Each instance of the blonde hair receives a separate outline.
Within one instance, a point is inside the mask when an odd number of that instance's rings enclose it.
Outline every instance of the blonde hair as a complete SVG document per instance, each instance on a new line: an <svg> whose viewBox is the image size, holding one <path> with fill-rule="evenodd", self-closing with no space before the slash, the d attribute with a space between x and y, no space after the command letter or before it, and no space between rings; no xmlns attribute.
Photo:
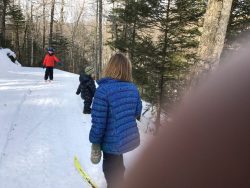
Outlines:
<svg viewBox="0 0 250 188"><path fill-rule="evenodd" d="M119 80L132 82L132 66L130 61L126 56L121 53L116 53L116 54L112 56L108 63L105 67L103 73L103 77L108 77Z"/></svg>

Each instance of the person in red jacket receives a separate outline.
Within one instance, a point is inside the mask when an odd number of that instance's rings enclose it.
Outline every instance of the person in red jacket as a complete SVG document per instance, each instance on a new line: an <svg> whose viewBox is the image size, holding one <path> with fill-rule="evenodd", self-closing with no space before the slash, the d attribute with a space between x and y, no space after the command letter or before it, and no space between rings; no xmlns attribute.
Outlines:
<svg viewBox="0 0 250 188"><path fill-rule="evenodd" d="M46 68L44 79L46 81L47 81L49 77L50 81L54 80L53 79L53 71L55 64L55 62L58 63L60 62L58 58L54 55L54 49L52 48L48 48L48 54L46 54L46 55L43 62L43 68Z"/></svg>

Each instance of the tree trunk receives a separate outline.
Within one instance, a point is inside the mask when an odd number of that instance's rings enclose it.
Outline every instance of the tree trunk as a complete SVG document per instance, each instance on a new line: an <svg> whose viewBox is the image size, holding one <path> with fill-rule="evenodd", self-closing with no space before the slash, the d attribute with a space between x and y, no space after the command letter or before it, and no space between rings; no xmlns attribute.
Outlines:
<svg viewBox="0 0 250 188"><path fill-rule="evenodd" d="M27 38L28 29L28 25L25 21L25 26L24 33L23 42L22 49L26 51L24 51L26 54L27 48L27 42L26 44Z"/></svg>
<svg viewBox="0 0 250 188"><path fill-rule="evenodd" d="M31 57L30 61L30 65L33 66L34 58L34 43L33 28L34 28L33 25L33 3L31 0L31 13L30 17L31 15L30 20L30 25L31 33L30 31L31 39L31 50L30 54L31 53L30 57Z"/></svg>
<svg viewBox="0 0 250 188"><path fill-rule="evenodd" d="M209 70L214 67L219 64L221 54L223 50L226 33L232 5L232 0L209 0L205 17L204 23L203 30L198 51L198 56L200 60L198 64L202 70Z"/></svg>
<svg viewBox="0 0 250 188"><path fill-rule="evenodd" d="M96 0L97 5L96 6L96 23L95 38L95 50L96 48L95 57L95 74L96 80L99 80L100 76L99 71L99 66L98 66L99 64L98 59L99 61L98 57L99 53L98 42L98 24L99 18L98 20L99 16L99 0Z"/></svg>
<svg viewBox="0 0 250 188"><path fill-rule="evenodd" d="M55 0L52 0L51 9L51 14L50 27L49 42L49 43L50 48L52 46L53 32L54 18L55 4Z"/></svg>
<svg viewBox="0 0 250 188"><path fill-rule="evenodd" d="M86 2L84 2L82 7L81 8L75 24L73 27L72 34L72 39L71 44L72 42L71 51L72 51L71 54L72 68L72 72L75 72L76 70L75 61L73 57L73 53L75 46L76 33L77 31L80 20L84 11L84 3Z"/></svg>
<svg viewBox="0 0 250 188"><path fill-rule="evenodd" d="M29 6L29 0L26 0L26 15L25 30L25 39L24 37L25 42L24 40L25 46L25 62L27 62L27 66L30 66L30 61L29 57L30 57L29 49L30 33L32 32L30 26L30 21Z"/></svg>
<svg viewBox="0 0 250 188"><path fill-rule="evenodd" d="M9 0L2 0L2 11L1 28L2 38L1 43L4 48L6 45L6 27L5 23L6 19L6 12L8 1Z"/></svg>
<svg viewBox="0 0 250 188"><path fill-rule="evenodd" d="M3 17L2 19L3 15L3 0L0 0L0 47L2 47L2 28L3 30L2 26L3 22L2 21Z"/></svg>
<svg viewBox="0 0 250 188"><path fill-rule="evenodd" d="M42 39L43 37L42 42L43 40L42 45L43 51L45 49L45 45L46 31L46 18L45 14L46 8L45 0L43 0L43 35Z"/></svg>
<svg viewBox="0 0 250 188"><path fill-rule="evenodd" d="M61 35L63 35L63 31L64 17L64 12L65 0L61 0L61 4L60 17L60 31Z"/></svg>
<svg viewBox="0 0 250 188"><path fill-rule="evenodd" d="M156 136L159 132L159 130L161 126L161 114L162 110L163 94L164 81L163 78L164 80L164 75L161 75L161 77L159 81L159 90L160 90L158 98L157 114L156 117L156 126L155 134Z"/></svg>
<svg viewBox="0 0 250 188"><path fill-rule="evenodd" d="M136 37L136 28L137 22L136 18L135 18L133 26L132 39L131 55L131 57L130 57L132 62L133 62L134 56L135 43Z"/></svg>
<svg viewBox="0 0 250 188"><path fill-rule="evenodd" d="M163 56L162 58L162 62L161 73L158 85L159 89L158 104L157 110L156 123L156 129L155 134L158 134L160 126L161 126L161 118L162 104L163 100L164 84L164 78L165 70L164 72L165 67L167 52L168 39L169 35L168 30L169 24L169 14L171 2L171 0L168 0L166 8L166 16L165 27L164 40L164 44L162 52Z"/></svg>
<svg viewBox="0 0 250 188"><path fill-rule="evenodd" d="M103 9L103 5L102 0L99 0L99 33L98 31L99 35L98 33L99 37L99 45L98 43L99 53L98 59L99 65L99 75L101 75L102 69L102 65L103 59L102 61L103 51L103 41L102 26Z"/></svg>
<svg viewBox="0 0 250 188"><path fill-rule="evenodd" d="M20 46L19 31L19 26L17 23L16 28L16 50L17 48L16 55L19 60L21 57Z"/></svg>

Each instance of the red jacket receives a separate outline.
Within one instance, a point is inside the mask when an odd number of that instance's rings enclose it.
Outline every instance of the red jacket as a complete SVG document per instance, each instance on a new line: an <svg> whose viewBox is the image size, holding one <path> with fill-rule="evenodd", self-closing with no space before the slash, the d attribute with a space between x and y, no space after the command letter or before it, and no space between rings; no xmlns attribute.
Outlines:
<svg viewBox="0 0 250 188"><path fill-rule="evenodd" d="M45 67L54 67L55 65L55 61L56 63L60 62L58 58L54 55L51 55L47 54L44 59L43 64Z"/></svg>

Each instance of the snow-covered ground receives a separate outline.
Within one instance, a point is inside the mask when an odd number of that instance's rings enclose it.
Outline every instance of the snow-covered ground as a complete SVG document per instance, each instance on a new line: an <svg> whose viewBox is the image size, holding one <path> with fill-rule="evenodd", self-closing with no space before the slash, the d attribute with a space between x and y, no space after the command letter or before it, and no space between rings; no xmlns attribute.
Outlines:
<svg viewBox="0 0 250 188"><path fill-rule="evenodd" d="M85 188L90 187L82 178L75 169L73 161L75 155L79 157L80 162L84 169L99 187L106 187L105 180L102 171L102 164L94 165L90 162L90 144L88 138L89 132L91 125L91 119L90 115L82 115L83 103L80 97L75 94L78 84L78 75L62 71L55 70L54 74L55 80L52 84L43 82L44 70L41 68L31 68L21 67L11 62L6 55L7 51L2 49L0 52L0 188ZM137 149L125 155L125 163L128 172L131 168L136 158L146 145L151 136L144 134L145 126L141 132L141 146Z"/></svg>

